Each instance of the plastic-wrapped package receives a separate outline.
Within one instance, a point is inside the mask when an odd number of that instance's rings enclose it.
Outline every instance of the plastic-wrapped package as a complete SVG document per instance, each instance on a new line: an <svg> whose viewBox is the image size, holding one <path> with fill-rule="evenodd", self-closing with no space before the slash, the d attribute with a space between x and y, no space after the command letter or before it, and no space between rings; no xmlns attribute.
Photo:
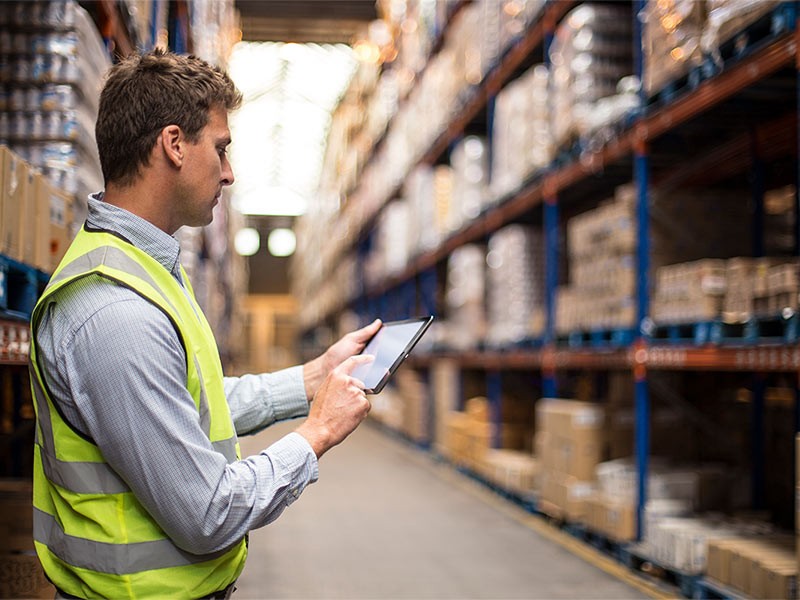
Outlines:
<svg viewBox="0 0 800 600"><path fill-rule="evenodd" d="M0 78L4 81L0 117L0 138L44 175L53 186L76 197L72 223L81 223L86 213L85 196L102 188L103 182L93 133L102 79L111 62L96 27L87 12L74 0L51 0L42 2L4 2L0 10Z"/></svg>
<svg viewBox="0 0 800 600"><path fill-rule="evenodd" d="M534 22L541 12L545 4L545 0L505 0L497 3L500 11L500 24L499 39L501 51L506 49L524 34L527 27Z"/></svg>
<svg viewBox="0 0 800 600"><path fill-rule="evenodd" d="M488 175L488 147L485 139L478 136L467 136L456 145L451 153L450 161L453 169L453 201L448 219L449 229L454 232L481 214L484 204L484 200L487 195Z"/></svg>
<svg viewBox="0 0 800 600"><path fill-rule="evenodd" d="M497 199L519 187L531 173L550 164L553 154L549 123L549 105L547 101L547 91L549 78L547 66L537 65L504 88L497 96L495 107L493 133L491 192L492 199Z"/></svg>
<svg viewBox="0 0 800 600"><path fill-rule="evenodd" d="M633 20L626 6L586 3L572 10L557 29L550 49L551 71L550 85L551 95L553 140L557 148L568 145L585 132L579 130L576 115L592 110L595 103L604 98L614 95L619 81L633 72L633 64L630 42Z"/></svg>
<svg viewBox="0 0 800 600"><path fill-rule="evenodd" d="M703 52L711 57L716 63L721 64L722 60L719 51L720 46L749 25L771 11L779 4L779 0L708 0L708 16L701 34L700 46Z"/></svg>
<svg viewBox="0 0 800 600"><path fill-rule="evenodd" d="M668 83L685 75L691 67L696 66L702 59L700 41L707 13L706 3L693 0L648 0L645 7L638 16L643 24L642 48L644 56L644 90L649 95L655 94Z"/></svg>
<svg viewBox="0 0 800 600"><path fill-rule="evenodd" d="M447 314L447 344L451 349L464 350L477 348L484 340L486 323L485 288L486 252L483 246L476 244L469 244L455 249L448 259L445 299Z"/></svg>
<svg viewBox="0 0 800 600"><path fill-rule="evenodd" d="M544 243L541 230L523 225L509 225L494 233L489 240L487 258L487 314L488 318L487 343L491 345L501 345L520 342L540 337L544 329Z"/></svg>

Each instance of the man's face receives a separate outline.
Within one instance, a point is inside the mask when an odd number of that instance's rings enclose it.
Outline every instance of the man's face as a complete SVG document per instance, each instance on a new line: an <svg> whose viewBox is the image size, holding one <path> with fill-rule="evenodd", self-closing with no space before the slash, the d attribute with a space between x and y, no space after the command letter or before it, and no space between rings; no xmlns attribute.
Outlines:
<svg viewBox="0 0 800 600"><path fill-rule="evenodd" d="M224 186L231 185L235 179L227 155L227 147L231 141L226 109L220 108L212 108L209 113L209 122L201 131L196 143L187 143L176 202L174 215L177 226L205 226L212 222L214 208L219 201Z"/></svg>

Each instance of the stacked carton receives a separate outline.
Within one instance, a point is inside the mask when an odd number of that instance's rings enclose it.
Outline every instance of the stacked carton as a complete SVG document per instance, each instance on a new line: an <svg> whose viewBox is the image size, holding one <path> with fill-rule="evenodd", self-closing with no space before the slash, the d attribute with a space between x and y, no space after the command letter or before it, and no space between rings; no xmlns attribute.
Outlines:
<svg viewBox="0 0 800 600"><path fill-rule="evenodd" d="M587 514L586 501L593 491L595 467L604 460L606 451L604 433L605 413L603 407L595 404L573 400L548 398L540 400L536 407L535 453L540 465L540 500L543 510L568 521L584 521Z"/></svg>
<svg viewBox="0 0 800 600"><path fill-rule="evenodd" d="M570 285L559 287L556 320L556 331L562 333L607 328L628 328L633 326L635 319L636 268L635 253L637 238L637 231L633 200L633 187L623 186L617 190L614 198L598 207L570 219L567 225L567 241L569 257Z"/></svg>
<svg viewBox="0 0 800 600"><path fill-rule="evenodd" d="M487 480L495 484L501 488L522 497L529 497L538 491L539 464L537 459L528 452L520 450L498 449L491 449L486 452L483 463L483 472Z"/></svg>
<svg viewBox="0 0 800 600"><path fill-rule="evenodd" d="M707 259L688 263L684 263L662 267L656 272L656 291L653 298L651 314L656 323L686 323L712 320L718 318L721 312L726 289L726 264L724 260Z"/></svg>
<svg viewBox="0 0 800 600"><path fill-rule="evenodd" d="M495 425L490 415L490 408L488 400L482 397L474 397L466 401L464 411L452 411L445 414L442 449L446 457L454 463L485 476L488 471L486 463L487 454L493 447ZM501 421L499 425L499 448L518 450L523 449L528 429L525 403L514 402L504 398L501 408Z"/></svg>
<svg viewBox="0 0 800 600"><path fill-rule="evenodd" d="M55 268L63 255L71 238L72 214L72 197L54 188L48 180L30 165L5 147L0 146L0 254L48 272Z"/></svg>
<svg viewBox="0 0 800 600"><path fill-rule="evenodd" d="M792 536L777 535L769 530L755 536L752 532L740 531L733 535L708 542L708 553L707 576L711 579L751 597L790 600L797 597L797 578L798 568L796 554L795 541Z"/></svg>
<svg viewBox="0 0 800 600"><path fill-rule="evenodd" d="M656 287L652 305L652 314L656 323L668 324L697 322L719 319L732 323L745 322L753 317L769 317L780 316L788 309L791 316L797 310L800 291L800 263L795 259L775 257L750 258L738 257L725 260L709 259L660 267L656 272Z"/></svg>

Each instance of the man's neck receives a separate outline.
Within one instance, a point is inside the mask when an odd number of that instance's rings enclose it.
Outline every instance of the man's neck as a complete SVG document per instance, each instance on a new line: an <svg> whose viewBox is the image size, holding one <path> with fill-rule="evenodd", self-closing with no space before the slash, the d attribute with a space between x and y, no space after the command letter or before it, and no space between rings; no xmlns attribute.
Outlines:
<svg viewBox="0 0 800 600"><path fill-rule="evenodd" d="M110 204L123 209L146 220L172 236L173 232L164 209L166 202L163 197L164 190L148 183L148 179L140 178L134 184L124 187L113 184L107 185L104 195L104 201Z"/></svg>

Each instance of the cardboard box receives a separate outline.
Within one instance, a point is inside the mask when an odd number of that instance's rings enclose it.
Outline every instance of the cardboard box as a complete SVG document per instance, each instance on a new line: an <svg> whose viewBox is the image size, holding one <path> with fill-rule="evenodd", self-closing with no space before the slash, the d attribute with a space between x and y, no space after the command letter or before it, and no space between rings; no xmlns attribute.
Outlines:
<svg viewBox="0 0 800 600"><path fill-rule="evenodd" d="M763 568L764 573L759 597L790 600L797 598L797 584L798 568L796 564L793 565L786 563L784 564L767 566Z"/></svg>
<svg viewBox="0 0 800 600"><path fill-rule="evenodd" d="M707 559L707 576L725 585L730 585L730 574L731 558L733 550L742 540L741 538L731 538L727 539L718 539L709 541Z"/></svg>
<svg viewBox="0 0 800 600"><path fill-rule="evenodd" d="M0 598L42 598L52 599L55 595L55 589L46 578L37 556L33 554L14 554L0 553Z"/></svg>
<svg viewBox="0 0 800 600"><path fill-rule="evenodd" d="M33 551L33 514L32 499L33 495L32 484L31 480L0 479L0 540L3 540L0 552L10 552Z"/></svg>
<svg viewBox="0 0 800 600"><path fill-rule="evenodd" d="M53 272L60 263L73 239L73 220L74 216L73 203L73 197L62 190L53 189L50 196L49 205L49 233L48 264L46 271Z"/></svg>
<svg viewBox="0 0 800 600"><path fill-rule="evenodd" d="M14 154L5 147L0 147L0 157L2 157L2 188L0 192L0 253L16 260L21 260L20 222L22 215L22 207L28 192L27 188L29 167L22 159Z"/></svg>
<svg viewBox="0 0 800 600"><path fill-rule="evenodd" d="M20 210L18 225L19 247L19 260L27 265L36 266L38 230L37 221L39 217L39 209L37 199L38 188L43 184L43 176L27 168L23 175L26 181L23 193L19 196Z"/></svg>

